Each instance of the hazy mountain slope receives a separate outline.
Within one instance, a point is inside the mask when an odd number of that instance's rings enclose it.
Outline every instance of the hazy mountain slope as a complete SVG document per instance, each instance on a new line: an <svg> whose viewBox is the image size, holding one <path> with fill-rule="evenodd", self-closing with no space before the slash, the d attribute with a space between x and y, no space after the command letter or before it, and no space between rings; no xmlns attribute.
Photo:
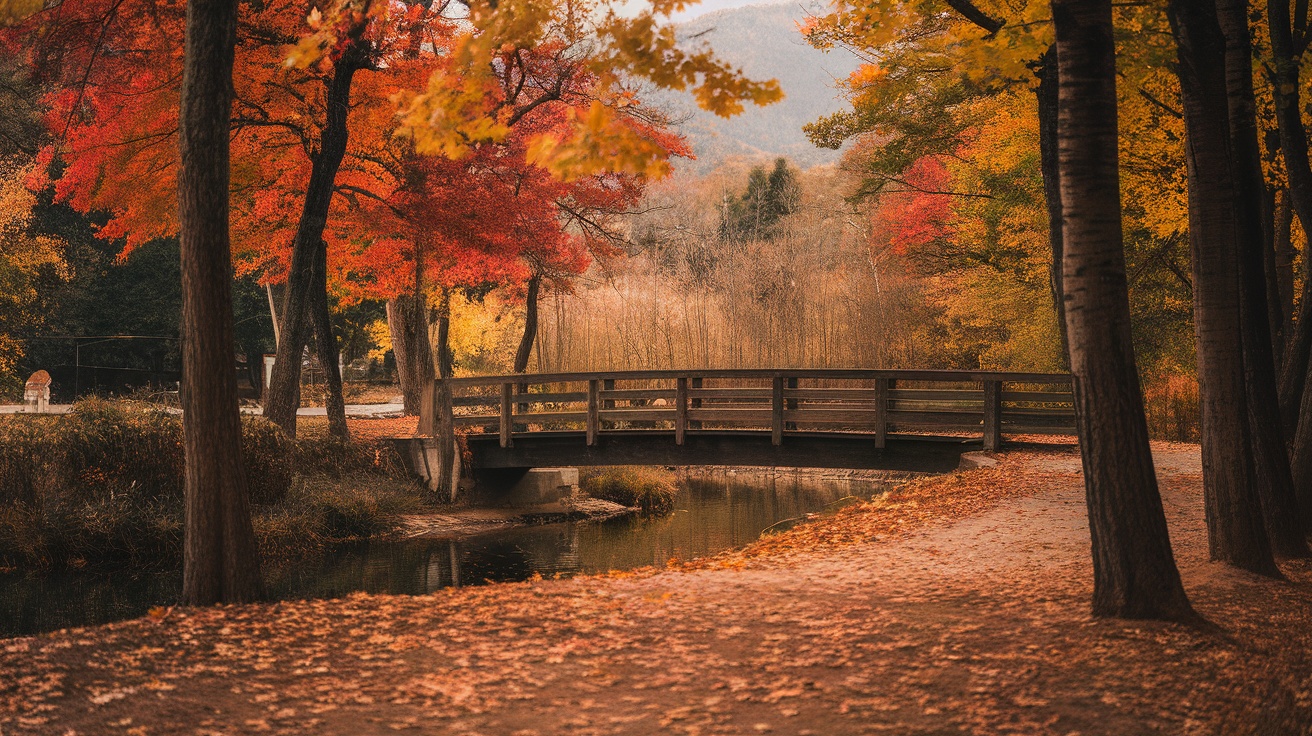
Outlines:
<svg viewBox="0 0 1312 736"><path fill-rule="evenodd" d="M802 167L836 160L837 152L815 148L800 130L804 124L843 107L845 103L837 98L833 80L847 76L857 65L855 58L843 51L826 53L807 46L796 26L808 13L800 4L757 5L709 13L680 25L680 34L691 44L706 43L726 60L742 68L749 77L760 79L778 78L786 97L781 102L762 108L751 106L742 114L727 121L697 108L689 94L665 93L653 96L651 100L683 121L679 129L690 138L699 160L687 168L706 170L726 158L737 156L762 157L785 155Z"/></svg>

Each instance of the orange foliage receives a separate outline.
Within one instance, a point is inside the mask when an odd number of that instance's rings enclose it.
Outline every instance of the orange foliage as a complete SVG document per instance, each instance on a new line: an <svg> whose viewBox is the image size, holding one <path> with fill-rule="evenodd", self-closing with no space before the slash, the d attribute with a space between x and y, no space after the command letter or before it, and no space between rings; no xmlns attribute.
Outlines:
<svg viewBox="0 0 1312 736"><path fill-rule="evenodd" d="M591 254L610 255L604 229L605 214L630 206L642 192L643 176L598 170L566 183L528 160L530 144L555 130L564 131L594 107L597 79L575 50L547 40L531 50L519 48L500 59L491 76L476 79L480 96L508 132L496 142L471 143L459 160L416 154L414 140L402 135L396 100L401 92L422 88L431 78L462 73L452 52L469 29L421 5L369 4L364 15L296 0L241 5L236 56L232 134L232 216L234 249L239 271L275 281L285 278L296 228L327 118L326 98L349 28L358 27L367 45L368 64L355 76L347 124L350 134L325 232L330 254L330 286L344 299L391 296L413 286L415 262L426 263L428 280L450 286L524 282L531 267L565 280L587 268ZM67 0L56 13L41 13L3 37L10 52L21 53L51 85L46 122L58 141L41 154L42 171L51 171L57 197L80 211L108 214L99 236L123 241L125 254L143 243L176 233L177 114L185 5L182 0ZM635 115L625 114L623 124L653 148L661 161L689 152L679 137ZM328 45L312 55L295 48L320 41ZM287 63L312 57L313 64Z"/></svg>

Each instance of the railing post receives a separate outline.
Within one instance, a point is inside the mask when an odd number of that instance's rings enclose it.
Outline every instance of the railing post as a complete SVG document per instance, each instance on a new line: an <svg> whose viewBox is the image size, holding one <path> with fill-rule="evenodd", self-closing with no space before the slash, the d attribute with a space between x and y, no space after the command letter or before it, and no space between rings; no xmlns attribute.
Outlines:
<svg viewBox="0 0 1312 736"><path fill-rule="evenodd" d="M703 386L703 378L699 377L692 377L690 383L691 389L701 389ZM702 408L702 398L692 398L690 401L690 408L697 409ZM701 429L702 425L700 420L691 420L688 425L690 429Z"/></svg>
<svg viewBox="0 0 1312 736"><path fill-rule="evenodd" d="M587 416L586 425L586 442L589 447L595 445L600 424L599 409L599 382L595 378L588 382Z"/></svg>
<svg viewBox="0 0 1312 736"><path fill-rule="evenodd" d="M779 447L782 443L784 424L783 419L784 403L783 394L784 378L780 376L775 376L772 382L772 444Z"/></svg>
<svg viewBox="0 0 1312 736"><path fill-rule="evenodd" d="M455 476L456 457L457 449L454 429L453 398L451 386L439 378L436 382L434 412L437 417L437 436L439 463L437 493L448 497L453 503L456 499L457 483Z"/></svg>
<svg viewBox="0 0 1312 736"><path fill-rule="evenodd" d="M788 398L785 403L785 409L789 411L796 411L798 408L798 400L795 398ZM786 378L786 387L791 390L798 389L798 378L794 377ZM786 422L784 428L788 430L796 430L797 426L796 422Z"/></svg>
<svg viewBox="0 0 1312 736"><path fill-rule="evenodd" d="M883 450L886 446L888 426L889 396L891 380L887 378L875 378L875 447Z"/></svg>
<svg viewBox="0 0 1312 736"><path fill-rule="evenodd" d="M529 403L521 400L516 406L515 412L519 414L528 414L530 410ZM515 390L518 395L522 397L529 393L528 389L529 387L527 383L523 382L517 384Z"/></svg>
<svg viewBox="0 0 1312 736"><path fill-rule="evenodd" d="M997 380L986 380L983 385L983 449L988 452L997 452L1001 445L1002 403L1002 382Z"/></svg>
<svg viewBox="0 0 1312 736"><path fill-rule="evenodd" d="M512 447L512 397L514 384L506 382L501 384L500 417L499 425L500 439L500 446L504 448Z"/></svg>
<svg viewBox="0 0 1312 736"><path fill-rule="evenodd" d="M683 445L688 421L687 417L688 411L688 377L681 376L676 379L675 412L675 435L676 445Z"/></svg>

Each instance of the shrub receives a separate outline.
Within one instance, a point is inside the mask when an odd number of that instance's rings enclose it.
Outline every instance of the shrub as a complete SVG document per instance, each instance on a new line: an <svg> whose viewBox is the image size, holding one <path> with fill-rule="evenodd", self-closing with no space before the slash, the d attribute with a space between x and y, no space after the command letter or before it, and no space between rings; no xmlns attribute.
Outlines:
<svg viewBox="0 0 1312 736"><path fill-rule="evenodd" d="M181 418L175 410L143 402L86 400L67 416L0 416L0 565L51 565L73 560L172 563L181 557L184 475ZM417 485L390 475L401 466L392 449L382 440L345 444L315 433L299 441L289 440L277 426L259 416L242 417L242 444L254 519L263 554L276 556L315 549L330 541L374 536L391 529L393 516L418 508L424 498Z"/></svg>
<svg viewBox="0 0 1312 736"><path fill-rule="evenodd" d="M251 502L257 505L281 503L291 486L296 462L294 444L281 430L278 426L263 417L245 416L242 420L242 452L247 471L248 485Z"/></svg>
<svg viewBox="0 0 1312 736"><path fill-rule="evenodd" d="M390 531L397 515L416 512L425 504L419 485L370 474L334 478L320 475L299 478L282 504L262 510L255 516L254 523L262 552L269 555L282 556L306 551L330 542L372 537Z"/></svg>
<svg viewBox="0 0 1312 736"><path fill-rule="evenodd" d="M663 468L644 466L616 466L584 470L580 478L581 489L589 495L626 506L640 508L644 514L663 514L673 510L678 491L675 473Z"/></svg>

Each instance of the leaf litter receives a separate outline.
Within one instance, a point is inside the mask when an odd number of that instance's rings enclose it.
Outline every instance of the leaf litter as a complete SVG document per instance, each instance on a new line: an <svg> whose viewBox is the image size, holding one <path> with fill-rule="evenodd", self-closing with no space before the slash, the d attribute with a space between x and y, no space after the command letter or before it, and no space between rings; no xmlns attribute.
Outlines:
<svg viewBox="0 0 1312 736"><path fill-rule="evenodd" d="M1154 445L1177 558L1191 599L1219 632L1203 632L1174 624L1093 619L1088 612L1091 576L1078 455L1069 448L1004 452L997 466L913 481L891 493L769 536L740 551L636 572L455 589L418 597L354 594L342 599L155 611L138 620L0 642L0 732L45 734L449 733L454 734L931 734L1312 733L1312 568L1304 561L1283 564L1287 581L1266 580L1208 562L1197 446Z"/></svg>

